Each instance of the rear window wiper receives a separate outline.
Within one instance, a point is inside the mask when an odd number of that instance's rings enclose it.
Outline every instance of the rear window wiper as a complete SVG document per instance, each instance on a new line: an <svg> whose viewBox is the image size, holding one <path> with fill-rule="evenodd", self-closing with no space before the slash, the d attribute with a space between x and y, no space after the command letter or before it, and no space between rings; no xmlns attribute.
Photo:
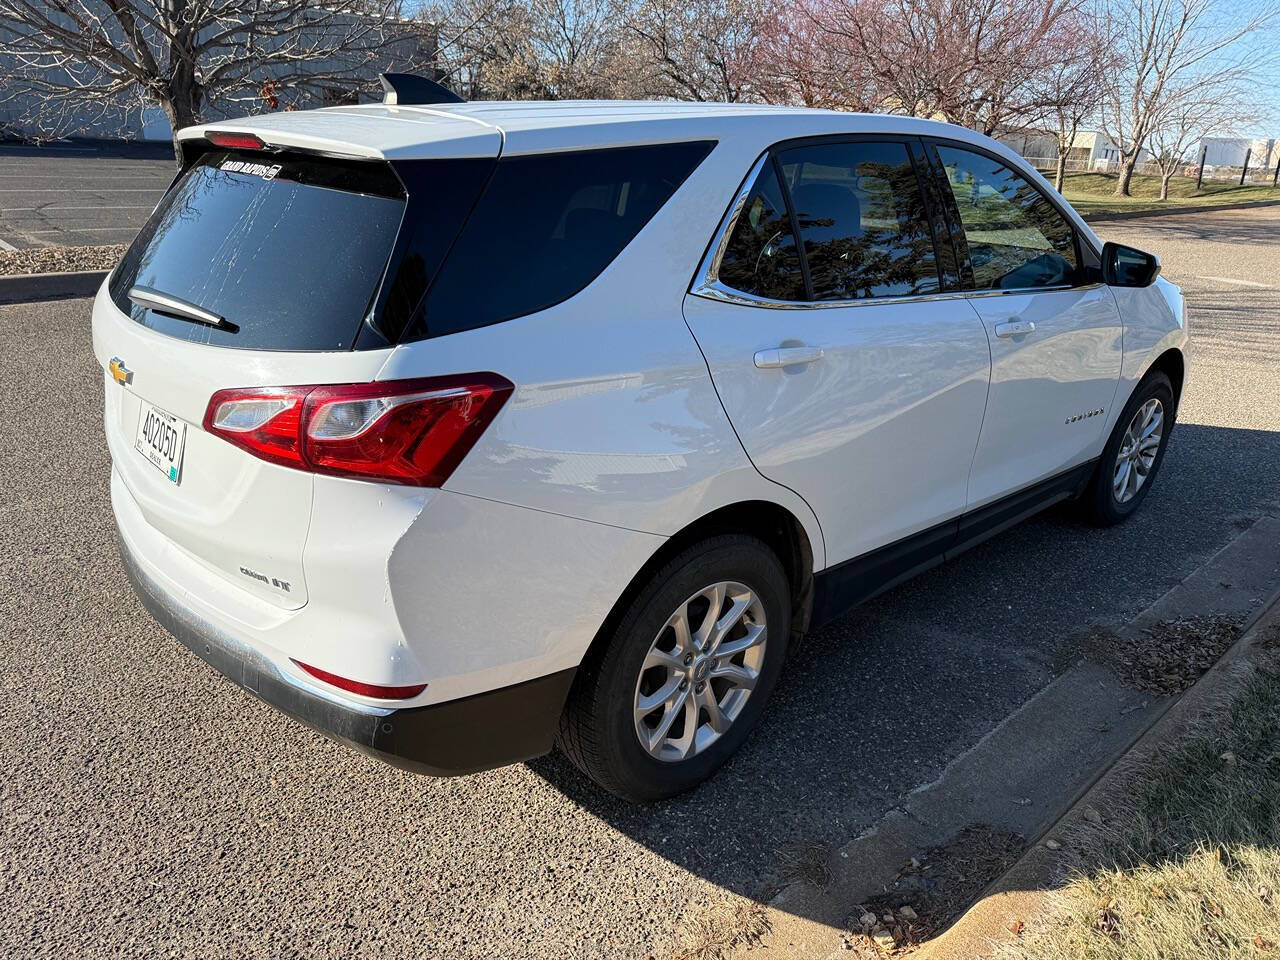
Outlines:
<svg viewBox="0 0 1280 960"><path fill-rule="evenodd" d="M240 328L217 314L182 299L145 286L133 286L127 293L128 299L134 303L155 312L180 319L204 324L234 333Z"/></svg>

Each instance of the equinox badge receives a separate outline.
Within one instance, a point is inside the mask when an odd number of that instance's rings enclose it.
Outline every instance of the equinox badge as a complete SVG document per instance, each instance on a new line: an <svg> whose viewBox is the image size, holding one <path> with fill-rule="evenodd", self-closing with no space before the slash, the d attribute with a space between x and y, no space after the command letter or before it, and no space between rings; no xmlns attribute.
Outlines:
<svg viewBox="0 0 1280 960"><path fill-rule="evenodd" d="M114 356L109 363L109 370L114 380L121 385L127 385L131 384L133 377L133 371L128 369L120 358Z"/></svg>

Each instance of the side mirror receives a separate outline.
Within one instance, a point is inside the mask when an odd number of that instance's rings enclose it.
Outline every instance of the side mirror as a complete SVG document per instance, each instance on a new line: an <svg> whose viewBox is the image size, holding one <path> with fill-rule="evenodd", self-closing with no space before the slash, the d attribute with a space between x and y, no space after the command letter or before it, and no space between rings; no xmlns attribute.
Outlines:
<svg viewBox="0 0 1280 960"><path fill-rule="evenodd" d="M1123 287L1146 287L1152 284L1159 275L1161 270L1160 260L1155 255L1130 247L1111 242L1105 242L1101 256L1103 280L1108 286Z"/></svg>

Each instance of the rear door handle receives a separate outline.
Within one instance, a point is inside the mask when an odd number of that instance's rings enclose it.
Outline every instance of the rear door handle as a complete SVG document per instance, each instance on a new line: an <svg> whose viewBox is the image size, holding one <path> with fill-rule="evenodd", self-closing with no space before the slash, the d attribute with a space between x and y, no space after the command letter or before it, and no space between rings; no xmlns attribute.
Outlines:
<svg viewBox="0 0 1280 960"><path fill-rule="evenodd" d="M1036 330L1034 322L1020 319L998 323L995 327L995 332L998 338L1009 338L1032 333Z"/></svg>
<svg viewBox="0 0 1280 960"><path fill-rule="evenodd" d="M810 363L820 360L824 354L823 348L818 346L798 346L796 347L781 347L759 351L754 354L754 365L760 369L777 368Z"/></svg>

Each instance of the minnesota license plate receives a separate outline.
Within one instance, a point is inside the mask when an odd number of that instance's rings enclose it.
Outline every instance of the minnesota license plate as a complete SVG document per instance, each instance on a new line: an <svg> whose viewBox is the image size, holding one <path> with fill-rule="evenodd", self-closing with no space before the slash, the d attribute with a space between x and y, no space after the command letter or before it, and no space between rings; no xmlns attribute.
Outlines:
<svg viewBox="0 0 1280 960"><path fill-rule="evenodd" d="M139 416L134 448L149 462L163 473L172 482L176 484L180 481L187 423L172 415L142 400Z"/></svg>

